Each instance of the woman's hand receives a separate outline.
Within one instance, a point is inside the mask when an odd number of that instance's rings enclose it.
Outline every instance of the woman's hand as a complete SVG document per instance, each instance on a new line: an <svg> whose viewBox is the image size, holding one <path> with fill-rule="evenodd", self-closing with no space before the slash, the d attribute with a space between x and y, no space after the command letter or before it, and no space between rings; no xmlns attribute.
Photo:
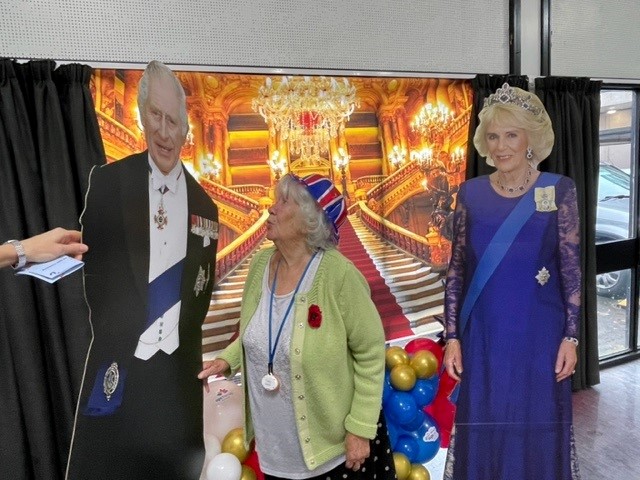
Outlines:
<svg viewBox="0 0 640 480"><path fill-rule="evenodd" d="M24 240L22 242L28 262L44 262L53 260L63 255L69 255L79 260L88 249L87 245L81 243L81 232L74 230L67 230L59 227Z"/></svg>
<svg viewBox="0 0 640 480"><path fill-rule="evenodd" d="M355 471L359 470L364 462L370 456L370 444L369 439L358 436L351 433L347 432L345 439L346 457L345 465L347 469L351 469Z"/></svg>
<svg viewBox="0 0 640 480"><path fill-rule="evenodd" d="M460 375L463 371L462 357L460 341L456 339L452 339L447 342L445 349L444 357L443 361L447 372L449 376L459 382L461 381Z"/></svg>
<svg viewBox="0 0 640 480"><path fill-rule="evenodd" d="M560 344L555 367L556 380L559 382L571 376L575 371L575 367L577 363L577 346L571 342L563 340Z"/></svg>
<svg viewBox="0 0 640 480"><path fill-rule="evenodd" d="M198 374L198 378L202 380L205 389L208 394L209 391L208 377L212 375L217 375L221 374L226 371L230 368L229 364L224 360L219 358L212 361L203 362L203 370Z"/></svg>

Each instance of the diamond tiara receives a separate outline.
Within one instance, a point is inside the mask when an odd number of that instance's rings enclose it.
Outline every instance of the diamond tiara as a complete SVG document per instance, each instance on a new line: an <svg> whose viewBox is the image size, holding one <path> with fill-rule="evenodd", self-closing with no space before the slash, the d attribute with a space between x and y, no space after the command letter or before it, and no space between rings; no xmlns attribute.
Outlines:
<svg viewBox="0 0 640 480"><path fill-rule="evenodd" d="M535 115L539 115L541 113L541 109L530 102L532 95L528 93L524 95L521 94L507 83L504 83L501 88L498 88L495 93L488 96L484 101L484 107L486 107L496 103L507 104L509 103L514 104L524 109L529 111Z"/></svg>

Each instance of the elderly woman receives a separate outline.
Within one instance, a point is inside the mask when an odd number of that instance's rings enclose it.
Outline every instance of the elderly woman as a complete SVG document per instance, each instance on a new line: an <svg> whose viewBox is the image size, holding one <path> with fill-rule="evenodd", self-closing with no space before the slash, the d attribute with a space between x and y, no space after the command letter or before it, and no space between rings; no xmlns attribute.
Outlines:
<svg viewBox="0 0 640 480"><path fill-rule="evenodd" d="M274 247L259 251L252 260L243 294L239 337L212 362L206 362L200 377L204 379L210 375L242 371L245 395L245 437L247 444L255 437L261 468L267 479L283 478L290 479L370 479L378 471L377 478L394 478L393 461L383 423L379 423L385 360L384 332L366 281L353 264L336 250L339 226L346 219L346 204L341 194L329 180L316 174L301 178L289 173L279 181L267 225L267 238L273 241ZM386 446L381 454L370 455L371 449ZM382 443L372 441L378 433Z"/></svg>
<svg viewBox="0 0 640 480"><path fill-rule="evenodd" d="M505 85L485 100L474 142L478 151L496 171L490 175L472 179L462 184L457 199L452 256L448 271L445 301L446 345L444 361L448 374L461 382L457 408L455 432L447 460L445 479L495 480L500 479L575 480L579 478L573 437L570 377L577 361L581 281L577 201L575 183L567 177L537 171L537 165L549 155L554 139L551 122L540 100L526 91Z"/></svg>

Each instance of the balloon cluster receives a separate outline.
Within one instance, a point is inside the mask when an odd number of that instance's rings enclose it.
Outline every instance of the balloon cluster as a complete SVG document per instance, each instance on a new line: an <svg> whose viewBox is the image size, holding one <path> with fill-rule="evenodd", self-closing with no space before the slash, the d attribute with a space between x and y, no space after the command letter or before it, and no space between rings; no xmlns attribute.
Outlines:
<svg viewBox="0 0 640 480"><path fill-rule="evenodd" d="M457 384L451 379L442 368L443 349L441 345L431 339L417 338L406 344L404 348L397 346L388 347L385 355L386 365L383 404L398 480L430 480L430 474L423 464L433 459L441 447L447 448L455 411L455 406L450 399Z"/></svg>
<svg viewBox="0 0 640 480"><path fill-rule="evenodd" d="M243 392L241 387L228 380L219 380L211 383L209 393L205 392L203 408L204 414L204 438L206 454L201 480L264 480L264 475L260 470L257 454L254 448L247 449L244 444L243 423Z"/></svg>

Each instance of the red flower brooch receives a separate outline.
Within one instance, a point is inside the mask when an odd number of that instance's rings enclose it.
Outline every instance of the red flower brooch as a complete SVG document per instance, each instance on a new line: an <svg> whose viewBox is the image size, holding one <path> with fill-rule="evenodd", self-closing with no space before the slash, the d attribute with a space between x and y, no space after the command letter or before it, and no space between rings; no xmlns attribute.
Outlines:
<svg viewBox="0 0 640 480"><path fill-rule="evenodd" d="M313 304L309 307L308 322L310 327L316 329L320 327L322 320L322 314L320 309L318 305Z"/></svg>

